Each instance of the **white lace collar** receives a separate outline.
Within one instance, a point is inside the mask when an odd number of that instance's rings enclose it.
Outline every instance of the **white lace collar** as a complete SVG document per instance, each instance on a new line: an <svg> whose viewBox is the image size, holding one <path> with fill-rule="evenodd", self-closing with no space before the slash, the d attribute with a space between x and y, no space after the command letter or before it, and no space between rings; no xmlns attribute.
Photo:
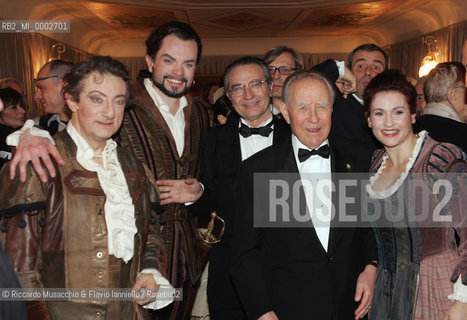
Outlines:
<svg viewBox="0 0 467 320"><path fill-rule="evenodd" d="M374 199L384 199L389 197L393 195L400 187L405 180L419 154L424 141L427 135L427 131L422 131L417 134L418 137L412 152L412 154L407 163L405 170L394 183L388 188L382 191L374 191L372 187L375 182L385 167L385 164L388 158L388 153L384 154L382 162L377 171L374 175L370 177L370 182L366 185L366 189L370 197Z"/></svg>

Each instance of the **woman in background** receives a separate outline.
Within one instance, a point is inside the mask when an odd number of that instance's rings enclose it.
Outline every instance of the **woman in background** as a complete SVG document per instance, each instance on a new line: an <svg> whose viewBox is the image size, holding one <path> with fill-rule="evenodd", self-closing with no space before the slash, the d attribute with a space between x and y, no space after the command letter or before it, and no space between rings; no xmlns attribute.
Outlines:
<svg viewBox="0 0 467 320"><path fill-rule="evenodd" d="M381 142L384 148L375 152L370 171L373 175L367 188L369 196L381 205L369 207L369 214L382 217L373 224L378 244L380 257L374 296L370 313L370 319L398 319L463 320L467 319L467 216L464 211L467 206L465 182L467 169L467 157L458 146L446 143L439 143L430 138L425 130L414 136L412 129L416 113L416 90L402 74L394 70L388 70L375 77L366 88L364 98L368 123L377 139ZM435 191L441 177L449 181L454 190L449 202L444 206L440 214L452 217L452 222L447 225L436 224L435 209L440 203L441 194L437 196ZM460 245L456 244L455 231L460 236ZM414 188L415 182L420 182L424 188ZM412 219L427 214L424 220ZM380 208L380 212L370 208Z"/></svg>
<svg viewBox="0 0 467 320"><path fill-rule="evenodd" d="M26 113L22 97L16 90L9 88L0 89L0 99L2 102L4 110L0 111L0 169L3 165L3 164L10 160L12 155L11 147L6 144L6 137L10 134L17 130L17 128L22 127L25 121L25 113Z"/></svg>

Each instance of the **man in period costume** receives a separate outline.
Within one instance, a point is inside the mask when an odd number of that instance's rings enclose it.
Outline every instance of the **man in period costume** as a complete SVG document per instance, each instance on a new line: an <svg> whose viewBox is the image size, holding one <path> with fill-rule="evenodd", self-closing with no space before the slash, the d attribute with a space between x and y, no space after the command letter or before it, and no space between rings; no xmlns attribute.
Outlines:
<svg viewBox="0 0 467 320"><path fill-rule="evenodd" d="M187 24L180 22L168 22L158 27L151 33L146 42L147 50L146 60L150 78L142 79L136 86L133 101L125 114L122 126L116 138L121 146L133 153L152 170L156 179L168 179L199 178L199 161L202 143L209 128L209 118L205 108L198 101L185 94L193 84L196 66L200 58L202 47L198 34ZM161 232L168 252L167 277L174 288L183 288L183 300L175 302L165 309L158 311L160 319L184 319L189 315L196 291L196 284L201 272L201 264L196 233L196 227L191 215L184 205L172 204L166 206L160 221L162 228ZM49 151L62 164L60 157L51 145L42 138L28 136L28 145L19 144L12 162L11 174L14 175L15 165L20 162L20 177L24 181L24 164L30 159L41 157L50 174L54 176L55 170L50 164ZM40 166L34 166L40 178L44 180L46 176L44 169Z"/></svg>

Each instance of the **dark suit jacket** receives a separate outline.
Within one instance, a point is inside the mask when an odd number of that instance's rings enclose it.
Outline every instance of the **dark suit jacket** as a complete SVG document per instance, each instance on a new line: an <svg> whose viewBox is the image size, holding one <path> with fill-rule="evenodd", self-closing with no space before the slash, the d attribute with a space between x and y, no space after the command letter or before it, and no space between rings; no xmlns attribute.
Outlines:
<svg viewBox="0 0 467 320"><path fill-rule="evenodd" d="M240 178L237 217L235 224L232 258L231 277L248 318L255 319L267 312L273 310L281 320L288 319L315 319L338 320L353 319L353 314L358 305L353 300L358 276L368 262L377 259L376 245L373 233L370 228L333 228L331 224L328 252L321 245L311 222L305 223L299 228L276 227L272 228L253 228L253 221L253 172L279 173L284 172L295 173L299 178L290 137L282 143L259 153L244 162ZM334 136L329 138L331 153L331 164L332 172L368 172L370 155L368 146ZM269 213L259 211L260 216ZM290 208L293 200L289 198Z"/></svg>
<svg viewBox="0 0 467 320"><path fill-rule="evenodd" d="M419 118L414 126L414 132L417 133L423 130L426 130L431 138L439 142L448 142L456 145L461 148L465 152L467 152L467 124L463 123L447 118L435 115L426 114L428 115L423 115Z"/></svg>
<svg viewBox="0 0 467 320"><path fill-rule="evenodd" d="M377 148L382 148L381 144L376 140L367 124L362 105L353 95L349 95L346 100L336 87L336 98L333 107L331 134L338 135L347 139L358 141L367 144L373 152ZM336 64L334 60L329 59L319 64L312 67L313 70L319 71L325 74L333 84L337 80L339 73Z"/></svg>
<svg viewBox="0 0 467 320"><path fill-rule="evenodd" d="M208 301L211 308L213 304L221 305L228 300L231 306L237 305L241 309L236 295L231 284L228 272L230 257L230 250L232 243L232 229L237 201L237 180L240 166L242 162L238 129L240 118L235 113L231 113L225 125L213 128L209 133L204 143L201 167L201 180L205 189L202 197L188 208L195 214L199 216L214 211L225 220L226 226L225 232L221 242L213 245L210 254L208 289ZM277 144L289 136L289 127L283 120L274 117L273 144ZM220 224L216 224L214 234L219 234ZM230 318L227 309L225 315L222 315L222 320Z"/></svg>

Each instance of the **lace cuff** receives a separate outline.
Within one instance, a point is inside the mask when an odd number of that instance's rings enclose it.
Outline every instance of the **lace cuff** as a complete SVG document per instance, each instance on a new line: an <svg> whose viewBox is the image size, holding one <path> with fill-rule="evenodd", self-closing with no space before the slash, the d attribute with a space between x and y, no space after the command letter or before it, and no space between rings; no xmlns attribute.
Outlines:
<svg viewBox="0 0 467 320"><path fill-rule="evenodd" d="M467 286L462 284L462 278L460 274L456 283L455 281L453 293L447 297L452 301L459 301L463 303L467 303Z"/></svg>
<svg viewBox="0 0 467 320"><path fill-rule="evenodd" d="M19 143L21 137L23 133L24 133L28 130L31 135L47 138L51 143L55 145L55 142L50 135L48 131L43 130L36 127L34 121L30 119L28 119L24 124L22 128L12 133L8 136L7 137L6 141L7 145L15 147L17 147Z"/></svg>
<svg viewBox="0 0 467 320"><path fill-rule="evenodd" d="M142 307L146 309L158 310L163 308L173 302L175 294L175 290L166 278L164 278L158 270L153 268L146 268L139 273L152 274L158 286L160 287L158 293L162 294L157 297L155 301L148 303ZM164 293L161 293L163 289Z"/></svg>

